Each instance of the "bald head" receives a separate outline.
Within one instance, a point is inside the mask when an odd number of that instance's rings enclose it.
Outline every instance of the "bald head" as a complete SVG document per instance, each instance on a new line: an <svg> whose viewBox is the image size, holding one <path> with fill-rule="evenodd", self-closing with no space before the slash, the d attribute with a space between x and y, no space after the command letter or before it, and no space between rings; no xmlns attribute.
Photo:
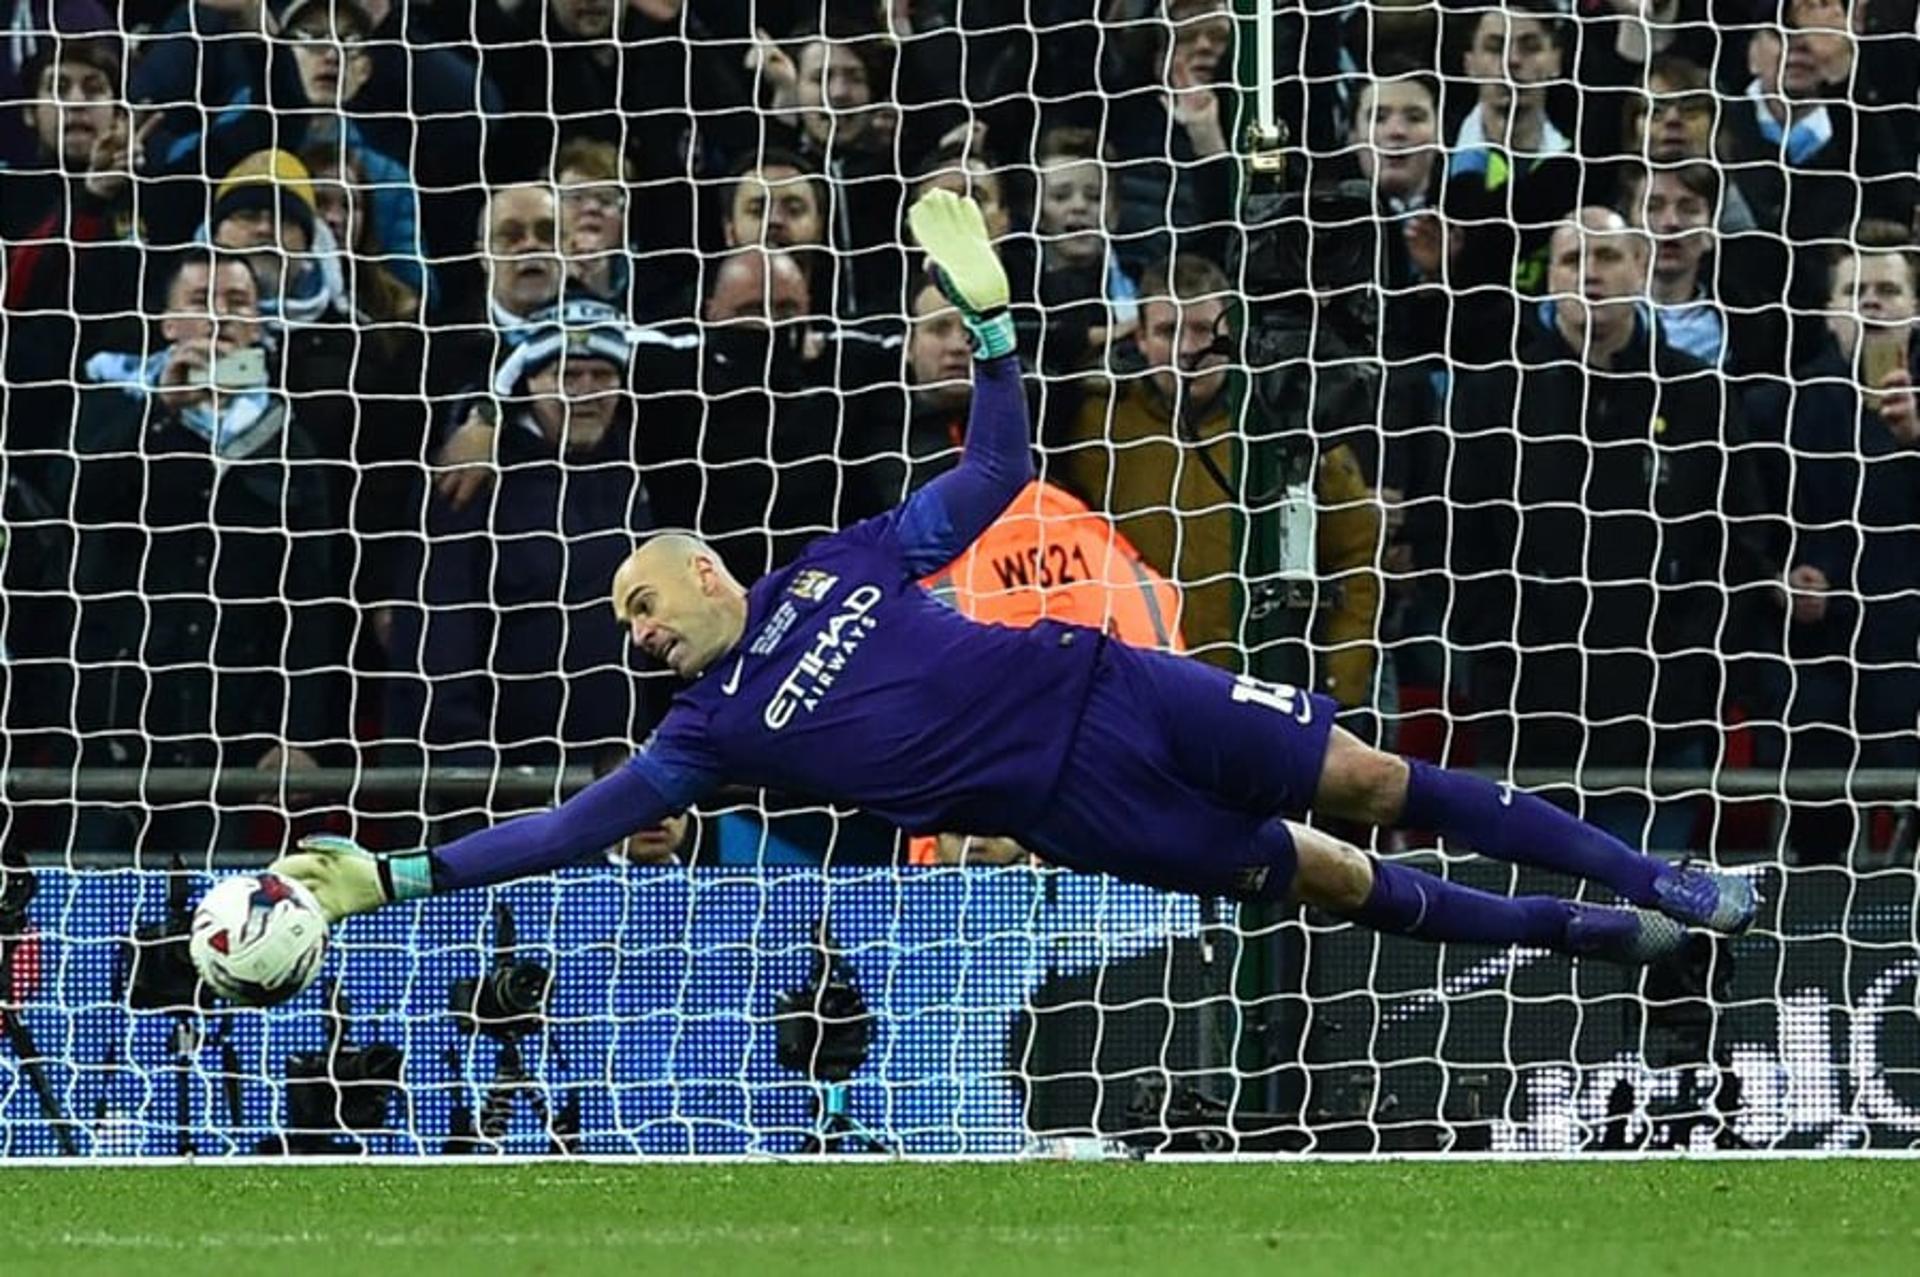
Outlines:
<svg viewBox="0 0 1920 1277"><path fill-rule="evenodd" d="M793 256L785 252L752 247L734 251L720 263L703 309L703 318L712 323L748 321L779 322L799 318L810 312L810 287L805 273Z"/></svg>
<svg viewBox="0 0 1920 1277"><path fill-rule="evenodd" d="M717 555L710 545L696 535L680 532L661 532L650 537L637 546L630 557L645 562L673 563L678 562L690 565L695 558L703 556L717 560Z"/></svg>
<svg viewBox="0 0 1920 1277"><path fill-rule="evenodd" d="M1633 331L1637 301L1647 289L1648 252L1645 235L1629 226L1619 213L1607 208L1586 207L1554 231L1549 248L1548 290L1554 299L1556 324L1575 349L1617 349Z"/></svg>
<svg viewBox="0 0 1920 1277"><path fill-rule="evenodd" d="M1556 227L1552 239L1552 249L1557 254L1563 246L1594 242L1599 240L1616 239L1626 244L1629 249L1637 248L1644 252L1644 239L1617 210L1601 206L1587 206L1579 209L1574 217Z"/></svg>
<svg viewBox="0 0 1920 1277"><path fill-rule="evenodd" d="M684 677L696 677L740 641L745 626L746 592L713 549L698 537L683 533L662 533L648 539L634 550L615 573L609 600L617 620L629 629L634 644Z"/></svg>

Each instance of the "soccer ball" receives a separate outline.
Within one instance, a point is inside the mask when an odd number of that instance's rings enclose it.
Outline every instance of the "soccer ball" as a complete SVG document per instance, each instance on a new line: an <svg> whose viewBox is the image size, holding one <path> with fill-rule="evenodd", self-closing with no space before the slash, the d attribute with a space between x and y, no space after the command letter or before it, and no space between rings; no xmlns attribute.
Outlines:
<svg viewBox="0 0 1920 1277"><path fill-rule="evenodd" d="M311 893L299 882L274 872L228 876L209 889L194 911L189 948L194 965L204 981L219 997L256 1007L274 1005L297 995L313 981L325 954L328 930L324 915Z"/></svg>

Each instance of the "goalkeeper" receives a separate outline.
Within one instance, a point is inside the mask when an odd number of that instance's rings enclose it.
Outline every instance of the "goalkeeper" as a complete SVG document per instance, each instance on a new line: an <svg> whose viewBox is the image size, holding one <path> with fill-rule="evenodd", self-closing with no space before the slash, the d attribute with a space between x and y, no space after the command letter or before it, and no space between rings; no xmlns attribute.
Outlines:
<svg viewBox="0 0 1920 1277"><path fill-rule="evenodd" d="M938 285L961 312L975 349L975 387L963 461L889 513L818 540L792 564L743 589L702 542L683 535L658 535L635 550L614 575L611 607L636 644L689 681L648 743L623 766L553 810L500 823L439 848L374 859L341 837L310 838L274 867L311 887L332 919L403 900L536 874L575 861L692 805L725 780L811 794L862 807L908 830L1009 836L1053 862L1179 891L1312 904L1378 930L1431 940L1530 945L1624 962L1654 961L1680 947L1689 925L1732 934L1751 923L1758 899L1747 879L1648 857L1525 792L1375 751L1332 723L1334 703L1296 689L1234 676L1192 659L1129 648L1094 630L1046 621L1024 630L978 624L929 597L917 580L956 558L1032 478L1029 433L1004 274L973 202L936 190L914 205L909 218ZM1483 854L1603 883L1627 902L1626 908L1490 895L1367 854L1284 816L1309 810L1344 820L1432 829Z"/></svg>

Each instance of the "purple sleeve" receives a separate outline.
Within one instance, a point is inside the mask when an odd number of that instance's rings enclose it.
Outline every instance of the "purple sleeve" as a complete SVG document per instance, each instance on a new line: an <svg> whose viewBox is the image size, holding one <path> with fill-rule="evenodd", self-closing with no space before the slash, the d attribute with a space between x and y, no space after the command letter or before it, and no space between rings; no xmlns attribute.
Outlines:
<svg viewBox="0 0 1920 1277"><path fill-rule="evenodd" d="M601 778L553 810L505 821L457 840L431 853L434 892L446 892L528 876L563 866L609 846L637 830L650 828L689 806L712 785L713 775L687 758L670 756L680 753L672 745L654 752L651 744L616 771Z"/></svg>
<svg viewBox="0 0 1920 1277"><path fill-rule="evenodd" d="M895 531L910 574L920 576L944 566L959 556L1007 507L1033 477L1030 432L1019 361L1014 355L975 365L972 400L962 463L913 493L893 517Z"/></svg>

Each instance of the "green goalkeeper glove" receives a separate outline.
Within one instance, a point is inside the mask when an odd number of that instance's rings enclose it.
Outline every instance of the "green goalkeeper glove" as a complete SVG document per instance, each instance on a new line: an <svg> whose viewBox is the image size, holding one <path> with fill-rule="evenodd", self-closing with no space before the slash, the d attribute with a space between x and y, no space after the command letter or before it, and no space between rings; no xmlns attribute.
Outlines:
<svg viewBox="0 0 1920 1277"><path fill-rule="evenodd" d="M929 257L929 274L936 286L959 310L977 359L988 360L1011 354L1015 348L1015 332L1008 308L1010 292L1007 276L992 247L982 213L974 200L937 188L919 199L908 212L911 232Z"/></svg>
<svg viewBox="0 0 1920 1277"><path fill-rule="evenodd" d="M313 893L331 924L352 915L371 911L395 900L415 899L432 893L429 857L423 850L389 857L376 857L348 837L321 833L300 839L296 853L279 858L268 869L298 881Z"/></svg>

